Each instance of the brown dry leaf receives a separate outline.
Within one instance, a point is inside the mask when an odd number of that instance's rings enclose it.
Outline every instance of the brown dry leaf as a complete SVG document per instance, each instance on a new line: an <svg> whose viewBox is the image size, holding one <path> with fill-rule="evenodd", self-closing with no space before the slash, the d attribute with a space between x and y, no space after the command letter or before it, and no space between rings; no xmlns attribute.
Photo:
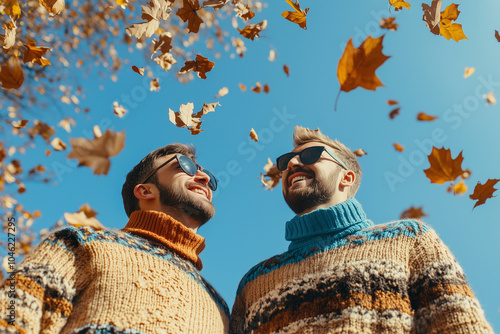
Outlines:
<svg viewBox="0 0 500 334"><path fill-rule="evenodd" d="M256 142L258 142L258 136L256 132L253 128L251 128L250 133L250 138L254 140Z"/></svg>
<svg viewBox="0 0 500 334"><path fill-rule="evenodd" d="M141 75L142 77L144 74L144 69L145 71L144 67L138 68L138 67L134 65L133 67L132 65L132 70L137 73Z"/></svg>
<svg viewBox="0 0 500 334"><path fill-rule="evenodd" d="M394 119L398 114L399 116L399 112L401 108L400 107L396 107L398 108L395 108L391 111L389 115L390 119Z"/></svg>
<svg viewBox="0 0 500 334"><path fill-rule="evenodd" d="M113 111L115 115L121 118L122 117L128 112L121 104L120 106L116 100L114 103L113 101Z"/></svg>
<svg viewBox="0 0 500 334"><path fill-rule="evenodd" d="M164 54L168 52L172 49L172 44L171 46L172 40L172 35L168 32L163 32L158 36L158 40L154 39L152 41L153 43L153 47L152 54L154 54L159 51L160 51L161 54Z"/></svg>
<svg viewBox="0 0 500 334"><path fill-rule="evenodd" d="M401 145L397 143L394 143L393 145L396 150L400 152L403 152L404 150L404 146Z"/></svg>
<svg viewBox="0 0 500 334"><path fill-rule="evenodd" d="M160 86L157 78L155 78L150 81L150 91L158 91L160 90Z"/></svg>
<svg viewBox="0 0 500 334"><path fill-rule="evenodd" d="M203 2L203 6L201 7L212 7L214 10L218 10L226 5L230 0L208 0Z"/></svg>
<svg viewBox="0 0 500 334"><path fill-rule="evenodd" d="M2 0L4 1L0 1L0 12L9 16L13 22L14 21L16 20L20 17L21 13L21 9L19 4L17 0ZM3 6L3 10L2 12L2 8Z"/></svg>
<svg viewBox="0 0 500 334"><path fill-rule="evenodd" d="M269 94L270 89L268 84L265 84L263 87L263 92L267 94L268 92Z"/></svg>
<svg viewBox="0 0 500 334"><path fill-rule="evenodd" d="M197 55L195 60L189 60L185 62L185 64L178 73L180 74L189 72L191 70L198 73L198 77L203 78L201 79L206 79L206 72L207 72L211 71L215 64L215 63L210 61L206 58L200 55Z"/></svg>
<svg viewBox="0 0 500 334"><path fill-rule="evenodd" d="M18 129L24 128L27 124L30 121L26 120L22 120L18 121L12 121L11 123L13 127L13 128Z"/></svg>
<svg viewBox="0 0 500 334"><path fill-rule="evenodd" d="M394 22L396 18L394 17L391 17L387 18L383 18L381 19L379 24L382 29L393 30L391 31L396 31L398 27L398 24L394 23Z"/></svg>
<svg viewBox="0 0 500 334"><path fill-rule="evenodd" d="M439 35L439 23L441 19L441 12L442 0L433 0L430 6L422 2L422 9L424 13L422 20L425 22L427 26L434 35Z"/></svg>
<svg viewBox="0 0 500 334"><path fill-rule="evenodd" d="M441 18L439 24L439 30L440 34L448 40L451 38L457 42L462 39L468 39L463 32L461 24L453 23L458 17L461 12L457 10L459 5L453 3L446 8L441 14Z"/></svg>
<svg viewBox="0 0 500 334"><path fill-rule="evenodd" d="M292 22L297 24L302 28L306 30L307 29L306 24L306 16L309 10L309 8L307 8L303 10L300 8L299 1L285 0L294 10L295 11L284 11L281 15L286 19Z"/></svg>
<svg viewBox="0 0 500 334"><path fill-rule="evenodd" d="M498 31L496 29L495 32L495 37L498 42L500 42L500 35Z"/></svg>
<svg viewBox="0 0 500 334"><path fill-rule="evenodd" d="M484 94L483 97L486 98L486 104L494 104L492 105L496 104L496 99L493 93L491 92L487 93L489 94Z"/></svg>
<svg viewBox="0 0 500 334"><path fill-rule="evenodd" d="M382 54L382 44L384 36L377 38L373 38L369 35L358 48L354 48L352 42L352 38L348 41L343 54L338 64L337 75L341 87L339 93L342 91L348 92L358 87L373 90L383 85L375 74L376 69L384 63L389 57ZM336 100L335 109L337 103Z"/></svg>
<svg viewBox="0 0 500 334"><path fill-rule="evenodd" d="M395 100L388 100L387 103L389 105L397 105L399 102Z"/></svg>
<svg viewBox="0 0 500 334"><path fill-rule="evenodd" d="M353 151L352 152L358 157L362 157L363 155L367 155L368 153L362 149L360 148L358 149L357 149Z"/></svg>
<svg viewBox="0 0 500 334"><path fill-rule="evenodd" d="M289 67L287 65L283 65L283 69L285 73L287 76L288 78L289 76Z"/></svg>
<svg viewBox="0 0 500 334"><path fill-rule="evenodd" d="M429 115L423 112L419 112L421 113L418 113L417 118L418 121L432 121L438 118L439 117L435 116Z"/></svg>
<svg viewBox="0 0 500 334"><path fill-rule="evenodd" d="M419 219L425 216L429 216L427 214L423 212L423 207L420 207L416 208L412 206L410 208L402 212L400 219Z"/></svg>
<svg viewBox="0 0 500 334"><path fill-rule="evenodd" d="M83 138L74 138L70 139L70 143L73 149L69 154L67 158L75 158L79 160L78 166L86 166L93 169L93 173L98 175L103 174L107 174L111 165L109 158L118 154L124 148L125 132L115 132L107 129L106 132L100 137L90 140Z"/></svg>
<svg viewBox="0 0 500 334"><path fill-rule="evenodd" d="M248 25L243 29L242 30L238 28L239 33L246 38L253 40L254 40L255 37L260 37L259 33L264 30L267 26L267 20L263 20L262 22L255 24L250 24Z"/></svg>
<svg viewBox="0 0 500 334"><path fill-rule="evenodd" d="M52 64L49 60L43 57L47 51L53 50L51 48L47 47L43 47L37 46L35 45L35 41L31 40L27 44L23 44L27 49L24 54L23 59L24 64L28 62L37 63L38 65L45 66Z"/></svg>
<svg viewBox="0 0 500 334"><path fill-rule="evenodd" d="M182 128L186 127L189 131L190 130L192 135L195 135L205 130L201 130L201 123L202 125L201 117L205 114L209 112L215 111L216 105L220 105L219 102L214 102L216 103L204 104L202 110L196 114L193 114L194 105L193 103L181 104L179 112L175 112L169 108L169 120L178 127Z"/></svg>
<svg viewBox="0 0 500 334"><path fill-rule="evenodd" d="M394 7L396 11L401 10L402 10L404 6L404 8L410 9L410 4L402 0L389 0L389 4Z"/></svg>
<svg viewBox="0 0 500 334"><path fill-rule="evenodd" d="M153 0L147 4L150 6L142 5L142 13L141 18L147 21L145 22L136 23L126 29L126 33L130 36L134 36L139 39L144 35L148 38L152 36L159 28L159 19L167 20L170 14L170 7L171 3L169 1L161 0Z"/></svg>
<svg viewBox="0 0 500 334"><path fill-rule="evenodd" d="M240 83L239 84L239 89L240 87L241 91L245 91L246 90L246 86Z"/></svg>
<svg viewBox="0 0 500 334"><path fill-rule="evenodd" d="M252 91L256 93L260 93L262 88L261 84L259 83L261 82L256 82L256 86L251 88L251 92Z"/></svg>
<svg viewBox="0 0 500 334"><path fill-rule="evenodd" d="M448 186L447 191L448 192L453 192L455 196L456 195L462 195L466 193L467 191L467 187L463 180L462 179L459 183L452 185Z"/></svg>
<svg viewBox="0 0 500 334"><path fill-rule="evenodd" d="M473 67L466 67L464 71L464 76L462 77L466 78L470 77L475 71L475 68Z"/></svg>
<svg viewBox="0 0 500 334"><path fill-rule="evenodd" d="M227 87L224 87L220 89L215 97L216 99L226 95L228 94L229 90Z"/></svg>
<svg viewBox="0 0 500 334"><path fill-rule="evenodd" d="M49 13L52 16L56 15L62 12L65 8L65 1L63 0L39 0L40 3Z"/></svg>
<svg viewBox="0 0 500 334"><path fill-rule="evenodd" d="M102 131L101 131L99 126L98 125L94 125L93 128L93 133L95 137L96 138L100 138L102 135Z"/></svg>
<svg viewBox="0 0 500 334"><path fill-rule="evenodd" d="M76 122L71 118L67 117L63 119L58 123L59 126L63 128L69 133L71 132L71 126L75 126L76 124Z"/></svg>
<svg viewBox="0 0 500 334"><path fill-rule="evenodd" d="M243 4L239 2L237 3L236 4L234 10L237 14L236 13L236 17L241 17L244 21L251 19L255 16L255 14L252 10L251 12L250 8L246 5Z"/></svg>
<svg viewBox="0 0 500 334"><path fill-rule="evenodd" d="M154 61L164 69L167 71L171 68L173 64L177 63L177 61L176 61L171 53L166 53L154 58Z"/></svg>
<svg viewBox="0 0 500 334"><path fill-rule="evenodd" d="M468 197L473 200L477 200L477 201L474 206L473 209L477 206L484 204L487 199L494 197L493 194L497 189L493 187L497 184L496 183L500 181L500 179L488 179L485 184L481 184L479 181L475 186L473 194L472 194Z"/></svg>
<svg viewBox="0 0 500 334"><path fill-rule="evenodd" d="M433 147L432 151L428 158L431 167L423 171L432 183L442 184L449 181L452 182L458 177L462 175L464 171L461 166L463 161L462 152L454 159L452 159L450 150L442 148L438 149L435 147Z"/></svg>
<svg viewBox="0 0 500 334"><path fill-rule="evenodd" d="M24 74L22 69L19 63L17 56L13 56L5 64L0 66L0 82L2 85L1 87L5 89L17 89L21 87L24 81Z"/></svg>
<svg viewBox="0 0 500 334"><path fill-rule="evenodd" d="M60 138L56 137L50 143L53 148L57 151L61 151L65 150L67 146Z"/></svg>
<svg viewBox="0 0 500 334"><path fill-rule="evenodd" d="M282 174L282 172L278 170L277 166L272 162L270 158L268 158L268 160L266 164L263 168L266 173L267 174L260 174L261 176L261 180L263 184L266 188L266 190L271 190L277 186L278 185L279 185Z"/></svg>
<svg viewBox="0 0 500 334"><path fill-rule="evenodd" d="M188 21L188 32L198 33L200 25L204 21L198 16L197 11L200 10L199 0L194 0L194 3L190 0L183 0L183 7L178 9L176 15L180 17L184 23L185 22Z"/></svg>
<svg viewBox="0 0 500 334"><path fill-rule="evenodd" d="M7 22L1 26L5 29L5 34L3 40L3 49L8 50L13 46L14 46L16 39L17 27L13 21L11 22Z"/></svg>
<svg viewBox="0 0 500 334"><path fill-rule="evenodd" d="M50 143L50 137L55 134L55 130L54 127L50 126L49 125L38 120L35 120L34 123L35 125L31 128L27 130L27 133L30 137L32 139L37 135L41 136L45 139L47 143Z"/></svg>
<svg viewBox="0 0 500 334"><path fill-rule="evenodd" d="M80 207L79 211L84 213L87 216L85 217L91 218L96 216L97 214L97 212L91 208L89 204L87 203L86 203Z"/></svg>
<svg viewBox="0 0 500 334"><path fill-rule="evenodd" d="M70 225L77 227L88 226L93 228L97 230L103 229L104 227L96 218L92 217L88 217L83 211L78 211L80 212L72 213L64 213L64 219L65 217L67 223Z"/></svg>
<svg viewBox="0 0 500 334"><path fill-rule="evenodd" d="M123 9L125 9L128 5L129 1L127 0L116 0L117 5L118 5Z"/></svg>

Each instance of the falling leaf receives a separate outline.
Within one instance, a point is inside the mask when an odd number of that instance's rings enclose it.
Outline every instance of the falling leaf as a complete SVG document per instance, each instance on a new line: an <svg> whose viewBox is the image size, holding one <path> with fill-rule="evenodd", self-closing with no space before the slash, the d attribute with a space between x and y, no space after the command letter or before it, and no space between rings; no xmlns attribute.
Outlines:
<svg viewBox="0 0 500 334"><path fill-rule="evenodd" d="M462 39L468 39L463 32L461 24L453 23L458 17L460 13L458 10L458 5L453 3L446 8L441 14L441 18L439 24L440 34L448 40L451 38L457 42Z"/></svg>
<svg viewBox="0 0 500 334"><path fill-rule="evenodd" d="M389 113L389 115L390 119L394 119L398 114L399 116L399 112L401 108L399 107L395 108Z"/></svg>
<svg viewBox="0 0 500 334"><path fill-rule="evenodd" d="M455 196L456 195L462 195L466 193L467 191L467 187L463 180L462 179L459 183L452 185L451 185L447 188L447 192L453 192Z"/></svg>
<svg viewBox="0 0 500 334"><path fill-rule="evenodd" d="M63 0L39 0L40 4L48 11L51 16L57 15L62 12L65 8L65 1Z"/></svg>
<svg viewBox="0 0 500 334"><path fill-rule="evenodd" d="M300 8L299 1L297 0L296 1L290 0L284 0L295 10L293 11L284 11L281 15L286 19L292 22L297 24L302 28L306 30L307 29L306 24L306 16L309 10L309 8L307 8L303 10Z"/></svg>
<svg viewBox="0 0 500 334"><path fill-rule="evenodd" d="M282 172L278 170L277 166L272 162L270 158L268 158L268 160L266 164L263 168L266 173L267 174L260 174L261 176L261 180L263 184L266 188L266 190L271 190L278 185L279 185L282 174Z"/></svg>
<svg viewBox="0 0 500 334"><path fill-rule="evenodd" d="M83 138L71 138L70 142L72 149L67 158L75 158L79 160L78 166L86 166L93 169L93 173L98 175L103 174L107 174L111 165L109 158L118 154L124 147L125 136L124 132L115 132L107 129L106 132L100 137L90 140Z"/></svg>
<svg viewBox="0 0 500 334"><path fill-rule="evenodd" d="M63 128L69 133L71 132L71 125L74 126L76 125L76 122L72 119L68 117L67 117L63 119L58 123L59 126Z"/></svg>
<svg viewBox="0 0 500 334"><path fill-rule="evenodd" d="M438 118L437 116L432 116L427 114L423 112L419 112L417 116L417 120L420 121L432 121Z"/></svg>
<svg viewBox="0 0 500 334"><path fill-rule="evenodd" d="M268 84L265 84L263 87L263 92L267 94L268 92L269 94L270 89Z"/></svg>
<svg viewBox="0 0 500 334"><path fill-rule="evenodd" d="M287 65L283 65L283 69L285 73L287 76L288 78L289 76L289 67Z"/></svg>
<svg viewBox="0 0 500 334"><path fill-rule="evenodd" d="M129 0L116 0L117 5L118 5L123 9L125 9L127 6L129 2L127 1Z"/></svg>
<svg viewBox="0 0 500 334"><path fill-rule="evenodd" d="M166 53L153 59L155 60L154 61L164 69L167 71L171 68L173 64L177 63L177 61L176 61L171 53Z"/></svg>
<svg viewBox="0 0 500 334"><path fill-rule="evenodd" d="M99 126L98 125L94 125L93 128L93 133L95 138L100 138L102 135L102 131L101 131Z"/></svg>
<svg viewBox="0 0 500 334"><path fill-rule="evenodd" d="M215 111L215 106L220 105L219 102L214 102L216 103L204 104L202 110L195 114L193 114L194 105L193 103L181 104L179 112L175 112L169 108L169 120L178 127L183 128L185 127L190 130L192 135L195 135L204 131L201 128L202 120L201 122L201 117L209 112Z"/></svg>
<svg viewBox="0 0 500 334"><path fill-rule="evenodd" d="M383 85L375 74L376 69L384 63L389 57L382 54L382 43L384 36L375 39L368 36L358 48L354 48L352 42L352 38L348 41L343 54L339 62L337 72L337 76L341 86L340 90L348 92L358 87L374 90L378 87Z"/></svg>
<svg viewBox="0 0 500 334"><path fill-rule="evenodd" d="M96 218L92 217L89 218L85 213L86 212L78 211L80 212L72 213L64 213L64 217L69 225L71 225L77 227L88 226L93 228L97 230L101 229L105 228L104 227Z"/></svg>
<svg viewBox="0 0 500 334"><path fill-rule="evenodd" d="M498 31L496 29L495 32L495 37L498 42L500 42L500 35Z"/></svg>
<svg viewBox="0 0 500 334"><path fill-rule="evenodd" d="M8 22L2 25L5 31L5 35L3 39L3 47L5 50L9 50L12 46L14 46L16 39L17 27L14 22Z"/></svg>
<svg viewBox="0 0 500 334"><path fill-rule="evenodd" d="M256 86L251 88L251 92L252 91L256 93L260 93L262 88L261 84L259 83L261 82L256 82Z"/></svg>
<svg viewBox="0 0 500 334"><path fill-rule="evenodd" d="M5 89L17 89L21 87L24 81L24 74L17 58L18 57L11 57L5 64L0 66L0 82L2 85L1 87Z"/></svg>
<svg viewBox="0 0 500 334"><path fill-rule="evenodd" d="M220 89L215 97L216 99L220 97L224 96L228 94L229 90L227 87L224 87Z"/></svg>
<svg viewBox="0 0 500 334"><path fill-rule="evenodd" d="M493 93L491 92L487 93L489 94L484 94L483 97L486 98L486 104L494 104L492 105L496 104L496 99Z"/></svg>
<svg viewBox="0 0 500 334"><path fill-rule="evenodd" d="M91 218L96 216L97 214L97 212L91 208L89 204L87 203L80 207L79 211L84 213L87 216L85 217Z"/></svg>
<svg viewBox="0 0 500 334"><path fill-rule="evenodd" d="M230 0L208 0L203 2L203 7L211 7L215 10L218 10L227 4Z"/></svg>
<svg viewBox="0 0 500 334"><path fill-rule="evenodd" d="M387 18L383 18L381 19L379 24L382 29L393 30L391 31L396 31L398 27L398 24L394 23L394 22L396 18L394 17L391 17Z"/></svg>
<svg viewBox="0 0 500 334"><path fill-rule="evenodd" d="M473 209L477 206L484 204L487 199L494 197L493 194L497 189L493 187L497 184L496 183L500 181L500 179L488 179L484 185L479 182L475 186L473 194L472 194L468 197L473 200L477 200L477 201L474 206Z"/></svg>
<svg viewBox="0 0 500 334"><path fill-rule="evenodd" d="M363 155L367 155L368 153L362 149L360 148L361 149L357 149L353 151L352 152L358 157L362 157Z"/></svg>
<svg viewBox="0 0 500 334"><path fill-rule="evenodd" d="M395 100L388 100L387 103L389 105L397 105L399 102Z"/></svg>
<svg viewBox="0 0 500 334"><path fill-rule="evenodd" d="M239 84L239 89L240 87L241 91L245 91L246 90L246 86L240 83Z"/></svg>
<svg viewBox="0 0 500 334"><path fill-rule="evenodd" d="M28 44L24 44L24 45L27 49L24 54L23 58L23 62L25 63L29 62L36 63L39 65L44 66L50 65L52 63L47 59L42 56L48 51L53 49L46 47L40 47L35 45L35 41L33 41L33 40L28 42Z"/></svg>
<svg viewBox="0 0 500 334"><path fill-rule="evenodd" d="M215 63L210 61L206 58L200 55L197 55L195 60L190 60L186 61L184 67L183 66L179 72L179 74L190 72L188 71L192 70L198 73L198 77L203 78L201 79L206 79L206 72L207 72L211 71L215 64Z"/></svg>
<svg viewBox="0 0 500 334"><path fill-rule="evenodd" d="M154 39L152 40L153 44L153 47L152 54L157 54L155 53L159 51L162 55L168 52L172 49L172 44L171 46L172 40L172 35L168 32L163 32L158 36L158 40Z"/></svg>
<svg viewBox="0 0 500 334"><path fill-rule="evenodd" d="M21 13L21 9L17 0L9 0L5 1L1 1L0 12L7 15L14 21L15 21L20 17ZM2 6L3 8L3 13L2 10Z"/></svg>
<svg viewBox="0 0 500 334"><path fill-rule="evenodd" d="M141 75L142 77L144 74L144 67L139 68L136 66L132 66L132 70L137 73Z"/></svg>
<svg viewBox="0 0 500 334"><path fill-rule="evenodd" d="M160 86L157 78L155 78L150 81L150 91L158 91L160 90Z"/></svg>
<svg viewBox="0 0 500 334"><path fill-rule="evenodd" d="M25 127L29 121L27 120L22 120L18 121L12 121L12 126L16 129L20 129Z"/></svg>
<svg viewBox="0 0 500 334"><path fill-rule="evenodd" d="M441 19L441 12L442 0L433 0L430 6L422 2L422 7L424 14L422 19L433 34L439 35L439 23Z"/></svg>
<svg viewBox="0 0 500 334"><path fill-rule="evenodd" d="M404 6L404 8L410 9L410 4L402 0L389 0L389 4L394 7L396 11L401 10L402 10Z"/></svg>
<svg viewBox="0 0 500 334"><path fill-rule="evenodd" d="M473 67L466 67L464 71L464 78L468 78L469 77L475 72L475 68Z"/></svg>
<svg viewBox="0 0 500 334"><path fill-rule="evenodd" d="M471 174L472 174L470 170L468 169L467 169L462 173L461 178L465 180L466 179L470 178Z"/></svg>
<svg viewBox="0 0 500 334"><path fill-rule="evenodd" d="M458 177L464 173L462 169L461 165L463 161L462 152L454 159L451 158L451 150L442 148L438 149L435 147L433 147L432 151L428 158L431 167L423 171L432 183L442 184L449 181L453 182Z"/></svg>
<svg viewBox="0 0 500 334"><path fill-rule="evenodd" d="M236 13L236 17L241 17L244 21L251 19L255 16L255 14L252 10L251 12L250 8L246 5L243 4L239 2L237 3L236 4L234 10L237 14Z"/></svg>
<svg viewBox="0 0 500 334"><path fill-rule="evenodd" d="M151 6L142 5L142 13L141 18L147 21L145 22L136 23L129 27L125 29L127 34L130 36L134 36L139 39L144 35L148 38L152 36L159 28L159 19L167 20L170 14L169 10L171 4L169 1L159 0L153 0L147 4Z"/></svg>
<svg viewBox="0 0 500 334"><path fill-rule="evenodd" d="M55 132L54 127L50 126L49 125L38 120L34 120L34 126L31 128L27 130L27 133L30 137L32 139L37 135L39 135L43 137L46 141L48 144L50 141L50 137L55 134Z"/></svg>
<svg viewBox="0 0 500 334"><path fill-rule="evenodd" d="M194 0L194 3L190 0L183 0L183 7L178 9L176 15L180 17L184 23L185 22L188 21L188 32L198 33L200 25L204 21L198 16L197 11L200 10L199 0Z"/></svg>
<svg viewBox="0 0 500 334"><path fill-rule="evenodd" d="M122 117L127 113L127 111L121 104L120 106L116 100L114 103L113 101L113 111L115 115L121 118Z"/></svg>
<svg viewBox="0 0 500 334"><path fill-rule="evenodd" d="M429 216L427 214L423 212L423 207L420 207L416 208L412 206L410 208L402 212L400 219L420 219L425 216Z"/></svg>
<svg viewBox="0 0 500 334"><path fill-rule="evenodd" d="M60 139L57 137L55 137L50 143L53 148L57 151L61 151L65 150L67 145Z"/></svg>
<svg viewBox="0 0 500 334"><path fill-rule="evenodd" d="M250 138L254 140L256 142L258 142L258 136L256 132L253 128L251 128L250 133Z"/></svg>
<svg viewBox="0 0 500 334"><path fill-rule="evenodd" d="M267 26L267 20L263 20L262 22L255 24L250 24L248 25L243 29L242 30L238 28L238 30L242 36L249 39L254 40L255 37L260 37L259 33L263 31Z"/></svg>
<svg viewBox="0 0 500 334"><path fill-rule="evenodd" d="M400 152L403 152L404 150L404 146L401 145L397 143L394 143L393 145L396 150Z"/></svg>
<svg viewBox="0 0 500 334"><path fill-rule="evenodd" d="M274 49L271 49L269 55L268 60L272 62L276 59L276 53Z"/></svg>

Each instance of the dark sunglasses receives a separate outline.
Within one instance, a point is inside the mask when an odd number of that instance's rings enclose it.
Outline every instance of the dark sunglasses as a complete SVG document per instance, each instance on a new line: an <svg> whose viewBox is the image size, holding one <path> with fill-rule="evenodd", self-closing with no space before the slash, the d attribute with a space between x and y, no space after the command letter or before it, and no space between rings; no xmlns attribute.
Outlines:
<svg viewBox="0 0 500 334"><path fill-rule="evenodd" d="M183 155L177 154L176 155L162 164L154 170L146 177L142 183L146 183L157 171L174 159L177 159L178 164L185 173L193 177L199 169L200 170L209 176L209 180L208 185L211 190L214 191L217 189L217 183L218 181L212 173L198 165L189 158Z"/></svg>
<svg viewBox="0 0 500 334"><path fill-rule="evenodd" d="M298 155L300 160L303 164L308 165L313 164L318 161L324 150L342 167L347 170L348 169L344 162L336 155L332 151L327 148L323 146L312 146L314 147L309 147L299 152L290 152L282 155L276 159L276 163L278 170L283 171L287 169L288 164L292 158Z"/></svg>

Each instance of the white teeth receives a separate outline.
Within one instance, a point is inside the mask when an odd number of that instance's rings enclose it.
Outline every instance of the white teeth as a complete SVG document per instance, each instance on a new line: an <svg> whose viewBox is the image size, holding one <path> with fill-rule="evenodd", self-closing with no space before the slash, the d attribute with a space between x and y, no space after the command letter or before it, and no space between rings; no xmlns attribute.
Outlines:
<svg viewBox="0 0 500 334"><path fill-rule="evenodd" d="M302 180L306 180L306 177L304 176L297 176L295 177L291 180L291 184L293 184L298 181Z"/></svg>
<svg viewBox="0 0 500 334"><path fill-rule="evenodd" d="M196 193L202 194L202 195L206 196L205 192L202 190L198 188L192 188L194 189L189 189L192 191Z"/></svg>

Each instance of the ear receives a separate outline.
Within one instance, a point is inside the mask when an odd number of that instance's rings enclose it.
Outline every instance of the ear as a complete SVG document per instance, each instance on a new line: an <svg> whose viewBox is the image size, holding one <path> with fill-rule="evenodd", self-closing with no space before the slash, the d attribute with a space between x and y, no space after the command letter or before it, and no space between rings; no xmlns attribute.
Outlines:
<svg viewBox="0 0 500 334"><path fill-rule="evenodd" d="M156 198L155 189L152 188L157 188L152 184L139 184L134 187L134 196L140 200L148 200Z"/></svg>
<svg viewBox="0 0 500 334"><path fill-rule="evenodd" d="M343 172L343 176L341 178L339 185L345 187L349 187L353 185L356 178L356 176L354 172L350 170L346 170L348 171Z"/></svg>

